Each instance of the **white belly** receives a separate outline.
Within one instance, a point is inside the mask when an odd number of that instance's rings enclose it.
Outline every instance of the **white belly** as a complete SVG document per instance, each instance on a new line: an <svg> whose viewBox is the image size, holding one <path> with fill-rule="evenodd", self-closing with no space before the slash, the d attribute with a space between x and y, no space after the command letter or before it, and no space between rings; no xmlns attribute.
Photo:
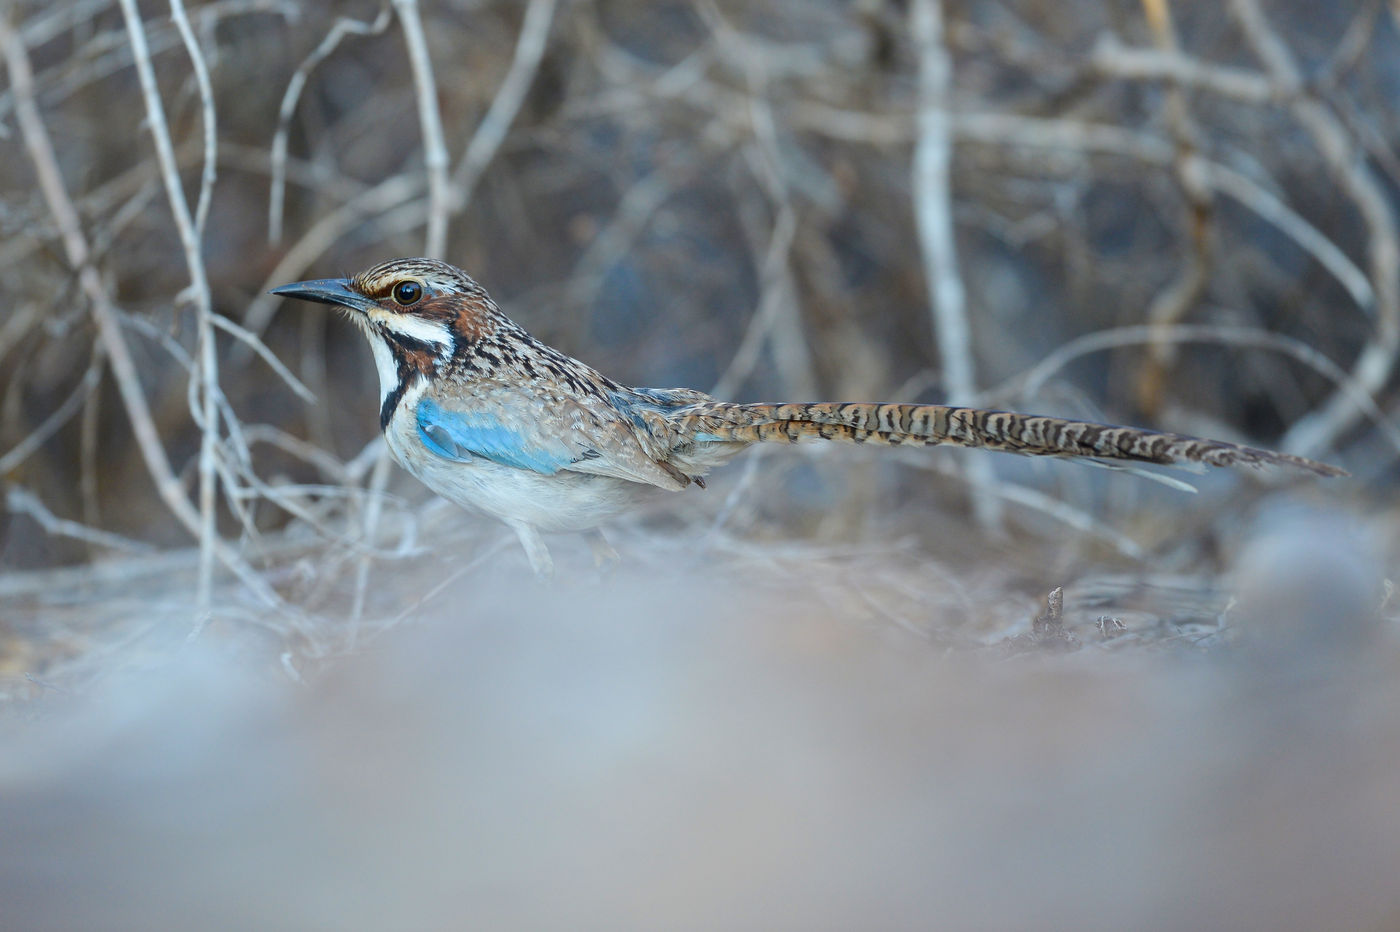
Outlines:
<svg viewBox="0 0 1400 932"><path fill-rule="evenodd" d="M649 488L627 480L565 471L548 476L525 469L501 465L479 457L467 462L456 462L431 453L419 439L415 411L422 389L406 391L384 436L396 461L435 492L461 506L490 515L512 524L524 523L546 531L579 531L595 527L634 504Z"/></svg>

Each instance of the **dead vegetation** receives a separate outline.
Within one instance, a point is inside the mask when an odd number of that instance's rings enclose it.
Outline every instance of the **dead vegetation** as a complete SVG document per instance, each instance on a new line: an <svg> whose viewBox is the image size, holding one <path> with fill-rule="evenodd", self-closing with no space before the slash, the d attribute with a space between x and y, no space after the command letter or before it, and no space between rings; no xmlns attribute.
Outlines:
<svg viewBox="0 0 1400 932"><path fill-rule="evenodd" d="M733 661L775 641L803 656L896 645L925 659L889 679L869 669L861 687L953 702L912 685L950 655L1020 669L1064 648L1069 680L1086 668L1159 717L1182 682L1158 667L1139 693L1115 665L1221 653L1252 672L1393 662L1398 450L1393 369L1400 346L1398 7L1380 2L1093 3L542 0L479 3L82 0L64 5L15 0L0 9L7 84L0 96L0 289L0 700L13 723L216 648L274 681L312 681L311 704L330 703L393 628L531 618L549 658L561 601L628 644L674 608L665 590L752 626L706 656ZM376 432L372 366L358 336L322 311L282 305L269 287L412 254L440 255L468 269L533 333L633 385L692 385L735 400L949 400L1145 425L1275 447L1346 466L1354 481L1200 475L1198 496L1081 466L937 450L888 456L816 450L754 452L710 483L616 529L623 568L598 582L582 544L563 542L559 590L535 592L505 532L439 504L389 465ZM1151 772L1181 735L1159 719L1161 744L1141 747L1128 771ZM1005 714L1078 687L1018 685ZM904 723L927 740L956 739L955 716ZM1375 770L1350 747L1357 790L1384 795ZM402 668L366 673L383 712ZM833 673L822 660L792 675L808 686ZM1230 773L1252 777L1268 756L1258 749ZM672 646L660 650L671 673L692 672ZM1321 756L1287 772L1312 786ZM1221 741L1248 727L1243 719L1210 726ZM469 653L482 646L458 632L441 643ZM1153 898L1124 895L1124 916ZM1021 766L1035 761L1028 724ZM1189 759L1208 772L1215 750Z"/></svg>
<svg viewBox="0 0 1400 932"><path fill-rule="evenodd" d="M0 472L7 486L3 562L19 619L52 566L71 574L198 554L194 576L172 576L166 604L199 625L229 608L307 637L324 618L401 612L412 592L383 594L410 564L463 538L422 532L421 493L388 469L373 431L371 377L356 336L318 313L283 309L268 286L397 254L444 254L470 269L541 336L634 383L689 383L737 398L949 398L1240 437L1334 460L1385 490L1400 438L1384 414L1398 331L1395 161L1385 62L1395 43L1393 10L1372 2L1326 8L1240 0L1209 10L1152 2L1053 15L1033 5L853 4L590 3L420 7L212 3L145 11L123 2L13 6L2 30L6 54L3 283L9 303L1 334ZM756 500L751 471L678 520L729 522L744 534L855 550L909 534L953 573L987 553L1032 565L1068 537L1073 556L1027 583L1026 592L1093 567L1104 547L1143 570L1216 572L1212 542L1259 497L1213 477L1200 500L1166 499L1133 483L985 457L933 457L938 484L871 460L799 459L775 499ZM1356 503L1354 485L1314 493Z"/></svg>

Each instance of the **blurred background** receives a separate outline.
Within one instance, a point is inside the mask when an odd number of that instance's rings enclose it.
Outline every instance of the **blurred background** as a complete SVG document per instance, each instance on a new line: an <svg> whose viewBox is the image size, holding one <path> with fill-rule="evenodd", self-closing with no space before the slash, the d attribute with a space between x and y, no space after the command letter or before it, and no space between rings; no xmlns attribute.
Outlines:
<svg viewBox="0 0 1400 932"><path fill-rule="evenodd" d="M1396 610L1390 595L1400 537L1394 364L1400 340L1400 7L1388 2L916 0L485 0L361 2L0 2L6 81L0 105L0 714L0 825L19 826L0 866L0 902L25 902L24 929L99 922L36 891L132 892L115 927L148 927L150 878L177 873L197 891L181 909L235 902L229 876L267 894L226 921L350 928L416 905L414 928L453 927L454 905L486 902L498 926L563 871L561 903L516 924L915 928L940 908L951 927L1039 927L1045 914L1084 926L1189 926L1388 928L1400 923L1394 826L1367 821L1393 799ZM600 582L582 541L555 539L556 588L536 588L509 531L440 503L383 457L374 366L361 336L326 308L279 301L268 288L425 253L462 265L531 333L628 384L699 387L726 399L950 401L1127 423L1284 449L1346 467L1353 479L1188 473L1197 495L1105 469L956 450L764 449L611 531L623 564ZM357 851L292 890L279 852ZM356 737L359 719L405 723L393 744ZM201 840L229 839L221 869L190 861ZM347 778L339 795L284 824L281 814ZM117 858L112 840L161 855L143 869ZM346 874L377 881L326 912ZM587 862L587 838L635 884ZM425 880L404 874L422 859L444 859ZM503 797L484 825L473 801ZM410 788L422 811L389 804Z"/></svg>

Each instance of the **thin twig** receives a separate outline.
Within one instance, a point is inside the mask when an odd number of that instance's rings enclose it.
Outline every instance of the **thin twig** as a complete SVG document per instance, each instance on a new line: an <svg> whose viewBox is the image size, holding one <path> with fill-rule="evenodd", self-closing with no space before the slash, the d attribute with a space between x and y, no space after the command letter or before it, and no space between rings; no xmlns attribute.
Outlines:
<svg viewBox="0 0 1400 932"><path fill-rule="evenodd" d="M220 314L214 314L212 320L214 325L228 333L249 347L300 397L309 404L315 404L317 400L315 394L282 363L280 359L254 334Z"/></svg>
<svg viewBox="0 0 1400 932"><path fill-rule="evenodd" d="M322 448L271 425L255 424L246 427L244 431L245 437L249 444L265 443L315 467L337 483L349 483L349 478L344 463Z"/></svg>
<svg viewBox="0 0 1400 932"><path fill-rule="evenodd" d="M70 265L77 270L79 283L90 302L93 315L139 449L159 495L181 524L198 538L202 529L200 513L191 505L172 470L142 390L134 362L120 328L118 314L96 268L89 262L89 247L64 181L47 131L34 99L33 75L26 48L4 17L0 17L0 43L6 58L16 115L42 194L57 227ZM235 553L216 540L218 557L269 606L280 606L281 601Z"/></svg>
<svg viewBox="0 0 1400 932"><path fill-rule="evenodd" d="M204 159L200 190L194 217L194 229L197 236L202 237L205 228L213 194L218 156L216 112L212 84L204 56L187 18L182 0L170 0L172 19L189 54L201 101L204 148Z"/></svg>
<svg viewBox="0 0 1400 932"><path fill-rule="evenodd" d="M450 205L448 170L449 159L444 139L431 60L419 12L418 0L391 0L402 27L412 69L423 143L428 192L428 216L425 255L434 258L445 257L447 227Z"/></svg>
<svg viewBox="0 0 1400 932"><path fill-rule="evenodd" d="M382 503L391 470L391 461L387 445L381 444L378 456L371 474L367 489L368 496L362 528L366 546L373 549L382 511ZM354 646L367 598L369 575L373 561L367 553L358 563L351 611L350 650Z"/></svg>
<svg viewBox="0 0 1400 932"><path fill-rule="evenodd" d="M950 405L964 404L976 394L975 361L966 307L966 295L957 257L951 191L952 130L950 116L952 61L944 42L943 0L914 0L910 13L913 36L919 51L919 92L918 133L913 156L913 191L916 222L945 387ZM990 488L997 482L990 458L977 458L966 461L974 516L983 529L995 529L1001 524L1001 504Z"/></svg>
<svg viewBox="0 0 1400 932"><path fill-rule="evenodd" d="M423 180L419 175L393 175L320 218L284 253L262 284L256 297L249 304L243 316L245 329L256 335L261 335L285 300L269 293L270 289L294 280L304 274L307 268L351 230L365 221L398 207L423 194ZM236 365L246 358L246 351L232 353L229 360Z"/></svg>
<svg viewBox="0 0 1400 932"><path fill-rule="evenodd" d="M1361 156L1344 123L1318 99L1302 93L1303 77L1290 49L1273 29L1256 0L1231 0L1231 9L1252 48L1272 79L1290 101L1292 114L1310 135L1339 186L1352 201L1367 228L1369 277L1376 296L1375 330L1351 368L1356 386L1369 395L1381 391L1393 373L1400 348L1400 233L1390 199L1371 166ZM1360 412L1349 395L1340 391L1290 429L1282 444L1285 449L1304 455L1332 446L1355 422Z"/></svg>
<svg viewBox="0 0 1400 932"><path fill-rule="evenodd" d="M1181 87L1204 91L1247 104L1266 104L1278 99L1280 91L1263 75L1246 69L1208 64L1180 53L1174 44L1153 49L1126 48L1110 36L1103 39L1095 46L1089 60L1091 67L1109 77L1122 80L1168 80Z"/></svg>
<svg viewBox="0 0 1400 932"><path fill-rule="evenodd" d="M716 36L716 46L722 57L737 58L747 90L747 130L751 140L741 149L756 181L772 203L776 217L761 268L762 276L760 306L744 336L744 340L716 390L723 397L731 397L756 363L758 350L767 345L783 387L795 397L814 397L817 390L816 369L801 312L796 282L792 270L792 249L798 229L798 214L779 146L777 123L769 98L768 65L749 37L733 30L712 0L705 0L698 6Z"/></svg>
<svg viewBox="0 0 1400 932"><path fill-rule="evenodd" d="M45 102L50 105L62 102L88 86L98 83L131 66L133 62L130 44L119 31L99 29L88 43L41 74L36 83L44 87ZM200 6L194 13L195 26L205 32L224 20L242 15L276 12L287 18L294 18L297 7L294 0L217 0ZM157 23L152 25L147 47L153 56L179 46L181 40L176 28ZM22 30L26 46L39 47L49 40L42 34L30 35L28 22ZM0 119L7 117L13 104L10 92L0 92ZM94 18L84 14L77 21L88 25ZM111 6L109 0L100 7Z"/></svg>
<svg viewBox="0 0 1400 932"><path fill-rule="evenodd" d="M467 207L480 177L493 159L515 119L533 82L546 48L557 0L529 0L510 66L485 116L481 121L451 177L452 211L459 213Z"/></svg>
<svg viewBox="0 0 1400 932"><path fill-rule="evenodd" d="M285 194L288 160L288 143L291 120L310 75L318 65L332 54L347 35L378 35L386 29L390 21L390 7L385 3L373 21L368 23L347 17L337 17L327 34L312 52L304 59L290 78L279 108L277 127L272 140L270 162L271 177L269 199L268 236L270 243L279 243L282 237Z"/></svg>
<svg viewBox="0 0 1400 932"><path fill-rule="evenodd" d="M1002 501L1013 503L1045 515L1067 526L1108 544L1125 557L1136 560L1146 556L1141 546L1130 537L1105 525L1103 521L1086 511L1038 490L1011 481L1001 481L986 491ZM967 481L966 473L943 457L906 457L901 460L908 466L962 481Z"/></svg>
<svg viewBox="0 0 1400 932"><path fill-rule="evenodd" d="M201 390L199 418L202 428L199 461L199 492L201 565L197 586L197 610L201 616L206 614L211 601L217 532L217 405L221 390L218 383L218 365L212 318L212 301L205 270L199 233L184 193L170 135L145 36L144 25L135 0L119 0L125 19L147 114L146 123L154 141L161 172L185 257L197 319L199 354L198 376ZM197 43L190 42L188 48L192 58L201 57ZM171 0L173 10L181 0ZM213 109L210 101L206 106L206 113Z"/></svg>
<svg viewBox="0 0 1400 932"><path fill-rule="evenodd" d="M100 336L112 362L113 372L142 452L160 494L174 513L191 529L198 528L198 516L184 496L172 472L141 389L135 367L116 320L116 313L95 268L88 264L89 250L77 214L67 193L49 137L34 100L33 75L23 43L4 18L0 16L0 42L4 46L16 114L43 195L61 235L69 263L78 270L80 284L91 301Z"/></svg>
<svg viewBox="0 0 1400 932"><path fill-rule="evenodd" d="M1337 385L1338 393L1378 427L1396 449L1400 452L1400 429L1384 413L1371 395L1346 371L1314 348L1297 339L1255 328L1211 325L1176 325L1162 332L1144 324L1098 331L1065 343L1047 355L1040 363L1001 386L982 395L980 400L984 405L1015 396L1027 399L1039 393L1047 381L1072 361L1088 354L1118 347L1146 344L1155 339L1183 343L1214 343L1272 350L1292 357Z"/></svg>
<svg viewBox="0 0 1400 932"><path fill-rule="evenodd" d="M11 485L6 489L5 506L10 513L27 515L40 525L44 532L52 536L70 538L101 547L136 553L150 553L155 549L148 544L95 528L88 527L78 522L57 517L30 491L22 487Z"/></svg>
<svg viewBox="0 0 1400 932"><path fill-rule="evenodd" d="M1169 79L1165 101L1166 120L1175 148L1173 172L1185 201L1185 223L1189 248L1175 277L1153 296L1146 313L1147 322L1164 331L1182 320L1204 295L1212 266L1211 230L1214 213L1213 191L1193 158L1199 147L1199 132L1183 87L1174 79ZM1156 341L1149 346L1148 356L1138 374L1136 388L1139 407L1149 416L1156 416L1162 407L1167 373L1174 358L1175 345L1167 341ZM1177 52L1178 40L1168 0L1142 0L1154 40L1161 51L1170 54Z"/></svg>
<svg viewBox="0 0 1400 932"><path fill-rule="evenodd" d="M93 357L82 379L65 401L24 438L0 458L0 476L7 474L31 455L48 439L67 423L76 414L100 383L104 360L100 343L94 348Z"/></svg>
<svg viewBox="0 0 1400 932"><path fill-rule="evenodd" d="M100 420L102 416L102 384L99 378L93 392L86 394L79 430L79 465L80 469L79 492L82 505L82 519L87 525L98 526L101 520L98 478L99 467L98 454Z"/></svg>
<svg viewBox="0 0 1400 932"><path fill-rule="evenodd" d="M756 367L763 347L774 329L777 318L781 315L788 291L776 283L781 279L782 269L786 267L797 225L795 211L788 205L779 210L773 229L766 254L760 268L762 294L758 308L752 316L740 342L724 371L709 392L718 398L731 398Z"/></svg>

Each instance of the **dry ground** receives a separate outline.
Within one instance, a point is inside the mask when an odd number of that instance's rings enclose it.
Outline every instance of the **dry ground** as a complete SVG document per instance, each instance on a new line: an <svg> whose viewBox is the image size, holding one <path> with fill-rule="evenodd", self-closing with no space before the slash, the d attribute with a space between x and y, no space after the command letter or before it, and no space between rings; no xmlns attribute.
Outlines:
<svg viewBox="0 0 1400 932"><path fill-rule="evenodd" d="M289 928L1386 929L1400 922L1395 876L1400 860L1400 615L1385 577L1394 521L1332 514L1274 497L1238 541L1226 574L1152 572L1145 567L1063 578L1063 606L1055 619L1014 562L937 563L911 540L838 548L694 534L695 527L626 526L616 537L624 562L599 579L581 543L557 542L562 572L550 586L534 583L508 534L433 508L423 518L436 550L379 564L363 620L265 612L230 585L213 620L189 643L191 609L158 596L195 572L195 552L136 558L16 596L17 576L6 580L5 716L0 724L0 895L7 929ZM313 576L309 554L289 556L283 581ZM1051 564L1043 544L1025 563Z"/></svg>

